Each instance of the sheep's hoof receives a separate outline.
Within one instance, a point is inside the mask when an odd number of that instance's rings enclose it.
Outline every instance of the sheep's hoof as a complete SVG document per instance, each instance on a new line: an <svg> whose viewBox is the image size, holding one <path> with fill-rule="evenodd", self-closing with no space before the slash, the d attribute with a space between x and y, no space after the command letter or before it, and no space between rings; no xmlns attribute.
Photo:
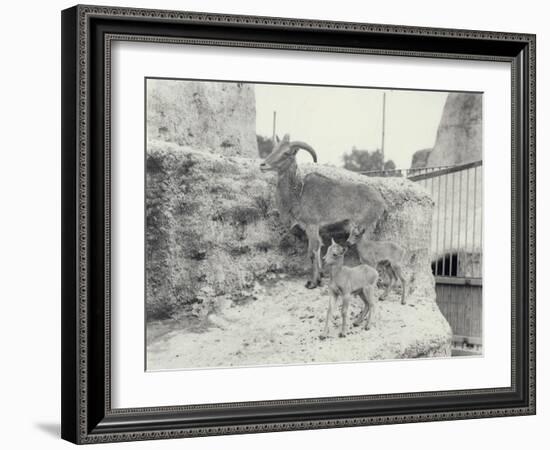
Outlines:
<svg viewBox="0 0 550 450"><path fill-rule="evenodd" d="M313 289L319 286L320 286L321 282L320 280L314 281L308 280L305 286L308 289Z"/></svg>
<svg viewBox="0 0 550 450"><path fill-rule="evenodd" d="M325 340L328 336L325 334L321 334L319 337L320 340Z"/></svg>
<svg viewBox="0 0 550 450"><path fill-rule="evenodd" d="M366 325L365 328L366 331L370 330L370 325Z"/></svg>
<svg viewBox="0 0 550 450"><path fill-rule="evenodd" d="M340 339L341 338L345 338L346 336L346 334L341 332L339 334Z"/></svg>
<svg viewBox="0 0 550 450"><path fill-rule="evenodd" d="M355 321L354 323L353 321L353 326L356 327L358 327L361 323L361 321Z"/></svg>
<svg viewBox="0 0 550 450"><path fill-rule="evenodd" d="M402 305L406 305L406 301L403 299L401 302Z"/></svg>

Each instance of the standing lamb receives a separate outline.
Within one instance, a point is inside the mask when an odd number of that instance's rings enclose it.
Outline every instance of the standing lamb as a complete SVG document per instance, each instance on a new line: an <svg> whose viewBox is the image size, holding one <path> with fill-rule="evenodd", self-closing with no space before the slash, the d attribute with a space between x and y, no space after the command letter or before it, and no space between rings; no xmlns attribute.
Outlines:
<svg viewBox="0 0 550 450"><path fill-rule="evenodd" d="M379 192L364 183L346 181L335 179L316 173L310 173L303 177L299 172L296 161L296 154L300 148L310 153L314 161L317 162L317 156L313 148L304 142L291 141L287 133L282 140L278 139L272 152L259 167L263 171L278 171L277 198L279 211L292 225L299 225L305 232L308 239L308 256L312 265L311 279L307 282L306 287L311 289L320 285L321 258L320 254L322 242L319 232L321 228L341 224L345 226L351 222L360 224L367 229L373 229L386 210L386 205Z"/></svg>
<svg viewBox="0 0 550 450"><path fill-rule="evenodd" d="M369 240L365 234L365 227L351 224L350 229L350 233L346 243L350 247L357 244L357 251L361 262L377 267L379 264L383 265L387 272L390 279L383 294L379 299L384 301L395 281L399 278L402 287L401 304L405 304L406 281L403 275L402 268L404 264L406 252L400 245L390 241L377 241Z"/></svg>
<svg viewBox="0 0 550 450"><path fill-rule="evenodd" d="M319 338L324 339L328 336L328 330L329 322L332 316L332 306L340 295L343 301L341 312L342 316L342 327L339 336L344 338L347 333L347 327L348 309L352 294L357 294L364 301L364 306L360 314L354 322L354 326L359 326L366 317L365 329L368 330L375 310L376 303L374 297L375 286L378 279L378 272L372 267L366 264L361 264L351 268L343 265L344 256L347 249L339 245L332 240L332 244L327 250L324 260L326 265L329 269L330 276L329 289L330 294L324 331Z"/></svg>

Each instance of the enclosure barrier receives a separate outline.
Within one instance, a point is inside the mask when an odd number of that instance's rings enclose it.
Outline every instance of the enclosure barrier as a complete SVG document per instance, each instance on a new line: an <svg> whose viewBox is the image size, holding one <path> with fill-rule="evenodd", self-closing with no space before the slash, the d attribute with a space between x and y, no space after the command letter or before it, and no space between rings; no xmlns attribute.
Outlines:
<svg viewBox="0 0 550 450"><path fill-rule="evenodd" d="M368 176L401 176L421 185L430 193L435 204L432 222L432 237L431 241L432 269L436 282L437 303L453 329L454 343L465 351L469 350L480 351L482 343L482 301L483 219L482 215L483 183L482 160L465 164L413 169L402 169L362 172Z"/></svg>

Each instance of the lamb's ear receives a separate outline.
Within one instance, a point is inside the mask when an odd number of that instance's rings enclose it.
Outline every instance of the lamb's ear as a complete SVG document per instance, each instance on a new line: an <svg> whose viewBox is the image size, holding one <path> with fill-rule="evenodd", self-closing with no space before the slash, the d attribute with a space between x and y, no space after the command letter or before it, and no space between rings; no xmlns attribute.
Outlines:
<svg viewBox="0 0 550 450"><path fill-rule="evenodd" d="M335 245L336 244L333 238L331 238L331 245Z"/></svg>
<svg viewBox="0 0 550 450"><path fill-rule="evenodd" d="M287 134L285 134L282 141L285 143L291 142L290 141L290 136L287 132Z"/></svg>
<svg viewBox="0 0 550 450"><path fill-rule="evenodd" d="M278 145L280 143L280 139L278 135L275 135L275 140Z"/></svg>
<svg viewBox="0 0 550 450"><path fill-rule="evenodd" d="M348 248L347 247L343 247L343 250L342 255L346 254L348 250Z"/></svg>

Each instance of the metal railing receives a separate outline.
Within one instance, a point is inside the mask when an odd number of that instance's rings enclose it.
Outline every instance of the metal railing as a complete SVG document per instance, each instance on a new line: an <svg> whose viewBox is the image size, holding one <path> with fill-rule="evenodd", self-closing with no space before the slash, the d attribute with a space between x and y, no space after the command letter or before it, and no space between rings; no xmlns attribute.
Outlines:
<svg viewBox="0 0 550 450"><path fill-rule="evenodd" d="M449 283L458 282L475 285L481 284L482 272L482 241L483 237L482 194L483 179L482 160L470 163L452 166L445 166L416 169L398 169L391 171L377 171L363 172L369 176L404 176L424 187L431 195L435 203L432 226L432 265L434 276L442 278L446 278Z"/></svg>
<svg viewBox="0 0 550 450"><path fill-rule="evenodd" d="M380 177L405 177L410 178L414 176L419 175L426 174L444 169L455 167L449 165L447 166L439 166L423 168L396 169L386 170L376 170L359 172L359 173L367 176Z"/></svg>

